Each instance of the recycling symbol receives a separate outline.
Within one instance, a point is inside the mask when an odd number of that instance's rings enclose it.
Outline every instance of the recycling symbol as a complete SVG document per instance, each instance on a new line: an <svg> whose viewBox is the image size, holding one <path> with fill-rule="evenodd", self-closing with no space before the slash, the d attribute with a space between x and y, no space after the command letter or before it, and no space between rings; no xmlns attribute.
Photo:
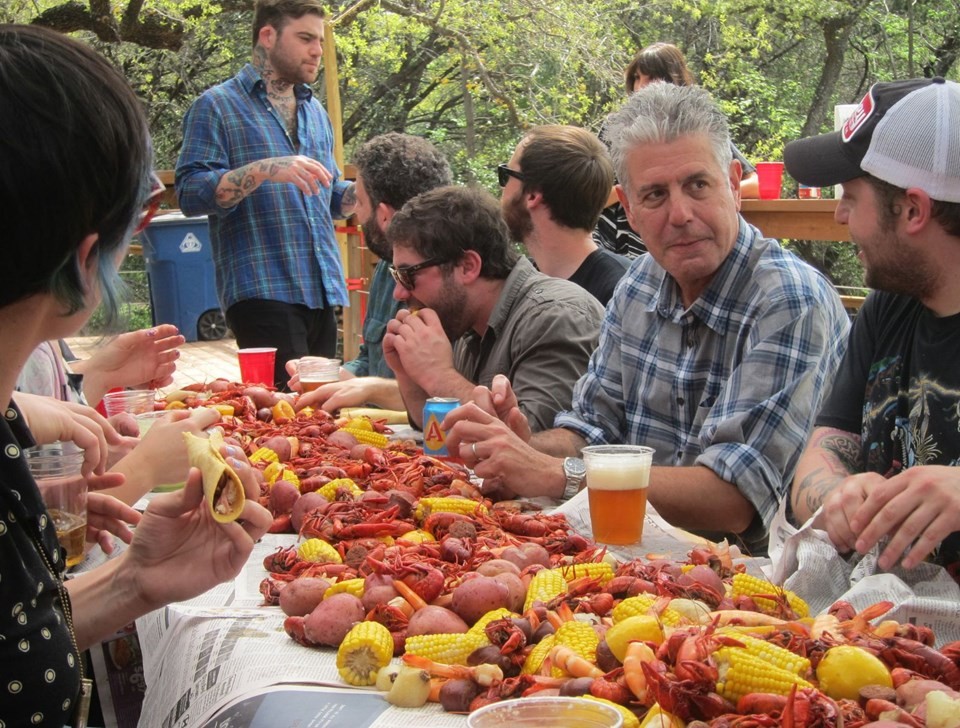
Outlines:
<svg viewBox="0 0 960 728"><path fill-rule="evenodd" d="M189 232L183 238L179 246L181 253L196 253L202 251L202 244L198 237L193 233Z"/></svg>

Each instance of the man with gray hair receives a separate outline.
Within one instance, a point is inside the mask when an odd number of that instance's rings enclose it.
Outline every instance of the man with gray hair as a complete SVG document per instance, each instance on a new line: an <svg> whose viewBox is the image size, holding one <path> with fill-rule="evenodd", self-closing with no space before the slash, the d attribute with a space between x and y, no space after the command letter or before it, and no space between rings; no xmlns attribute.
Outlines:
<svg viewBox="0 0 960 728"><path fill-rule="evenodd" d="M769 525L787 489L822 396L840 360L849 323L836 292L822 275L745 222L739 215L741 165L732 158L725 116L703 88L655 84L635 93L608 122L611 153L619 181L617 191L630 223L647 245L650 253L633 264L608 305L597 350L575 388L572 409L557 415L554 429L530 436L513 404L511 386L503 379L448 416L443 426L451 429L449 442L481 478L496 480L518 495L570 498L583 482L583 463L576 457L586 444L619 443L646 445L656 449L647 499L667 521L714 539L730 537L755 554L765 552Z"/></svg>

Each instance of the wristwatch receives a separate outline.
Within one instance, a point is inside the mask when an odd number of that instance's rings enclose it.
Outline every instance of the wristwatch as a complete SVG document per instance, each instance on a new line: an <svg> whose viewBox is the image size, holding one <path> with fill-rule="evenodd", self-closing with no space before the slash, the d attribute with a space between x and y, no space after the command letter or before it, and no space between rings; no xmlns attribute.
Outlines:
<svg viewBox="0 0 960 728"><path fill-rule="evenodd" d="M563 470L566 480L562 498L565 502L577 494L585 478L586 471L583 459L572 457L566 457L563 461Z"/></svg>

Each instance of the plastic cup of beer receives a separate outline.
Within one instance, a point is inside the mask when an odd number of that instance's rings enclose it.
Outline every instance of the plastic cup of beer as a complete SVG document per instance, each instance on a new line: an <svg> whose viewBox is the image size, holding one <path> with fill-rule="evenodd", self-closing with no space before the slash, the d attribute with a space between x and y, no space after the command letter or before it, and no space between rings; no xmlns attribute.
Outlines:
<svg viewBox="0 0 960 728"><path fill-rule="evenodd" d="M586 481L593 536L596 542L611 545L626 545L641 542L645 514L650 472L654 450L650 447L630 445L597 445L584 448L582 454L586 470Z"/></svg>
<svg viewBox="0 0 960 728"><path fill-rule="evenodd" d="M339 381L340 360L321 357L303 357L298 362L299 381L303 392L313 391L324 384Z"/></svg>
<svg viewBox="0 0 960 728"><path fill-rule="evenodd" d="M277 349L272 347L260 347L258 348L247 348L238 350L238 360L242 382L249 383L265 384L272 387L275 382L275 361Z"/></svg>
<svg viewBox="0 0 960 728"><path fill-rule="evenodd" d="M66 567L74 566L83 560L87 521L87 483L81 472L84 453L73 442L56 442L26 449L25 454L30 471L39 489L48 513L54 524L61 547L66 551Z"/></svg>
<svg viewBox="0 0 960 728"><path fill-rule="evenodd" d="M109 392L103 396L103 405L108 417L123 413L136 415L153 411L156 395L154 390L120 390Z"/></svg>

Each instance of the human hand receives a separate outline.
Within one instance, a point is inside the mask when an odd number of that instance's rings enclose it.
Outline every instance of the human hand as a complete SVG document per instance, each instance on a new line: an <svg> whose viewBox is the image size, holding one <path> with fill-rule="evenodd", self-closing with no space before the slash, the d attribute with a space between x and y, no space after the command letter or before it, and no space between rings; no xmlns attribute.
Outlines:
<svg viewBox="0 0 960 728"><path fill-rule="evenodd" d="M454 367L452 346L435 311L425 307L415 312L401 308L392 320L388 322L384 343L384 356L388 355L386 337L390 336L391 355L395 351L407 376L426 392L434 392L437 388L434 383L447 381L460 376ZM388 364L393 368L388 357Z"/></svg>
<svg viewBox="0 0 960 728"><path fill-rule="evenodd" d="M121 334L110 340L87 359L71 364L74 370L84 375L83 389L90 402L99 402L105 392L118 387L132 387L138 389L156 389L171 384L180 353L177 349L186 341L175 325L162 324L155 327Z"/></svg>
<svg viewBox="0 0 960 728"><path fill-rule="evenodd" d="M59 401L49 397L16 392L13 396L37 444L47 444L59 441L72 441L85 453L81 472L86 476L103 473L106 467L109 445L121 445L121 438L108 421L93 409L76 403Z"/></svg>
<svg viewBox="0 0 960 728"><path fill-rule="evenodd" d="M299 379L299 359L285 361L285 369L289 377L287 385L290 390L296 392L302 392Z"/></svg>
<svg viewBox="0 0 960 728"><path fill-rule="evenodd" d="M396 380L379 377L352 377L322 385L315 390L301 395L297 400L294 408L298 411L306 407L320 408L327 412L334 413L343 408L369 405L389 409L404 409Z"/></svg>
<svg viewBox="0 0 960 728"><path fill-rule="evenodd" d="M525 442L529 442L531 435L531 429L527 417L520 410L518 401L508 378L502 374L494 375L491 387L477 386L473 391L469 400L475 403L486 412L496 417L508 425L513 432Z"/></svg>
<svg viewBox="0 0 960 728"><path fill-rule="evenodd" d="M264 160L266 166L267 178L275 182L281 182L293 184L306 195L315 195L320 193L321 187L329 187L333 180L333 176L327 168L315 159L301 155L280 157Z"/></svg>
<svg viewBox="0 0 960 728"><path fill-rule="evenodd" d="M136 593L148 610L173 602L191 598L237 575L249 557L255 543L266 531L272 522L272 515L257 502L260 490L251 467L230 455L232 448L226 446L221 450L243 483L247 500L239 519L234 522L221 524L216 522L204 498L200 471L194 467L190 469L185 488L179 491L160 495L153 499L143 516L130 547L122 557L128 560L125 565L134 580Z"/></svg>
<svg viewBox="0 0 960 728"><path fill-rule="evenodd" d="M885 480L878 473L860 473L846 478L827 496L819 513L813 522L813 526L826 531L832 543L839 553L848 553L855 550L857 535L850 524L850 520L866 499L871 489Z"/></svg>
<svg viewBox="0 0 960 728"><path fill-rule="evenodd" d="M919 564L951 533L960 529L960 473L955 466L918 466L906 470L886 480L877 474L869 489L865 489L866 496L849 517L850 530L857 535L854 545L858 552L865 553L875 546L885 535L890 538L881 555L878 562L881 568L890 569L900 558L904 568L911 568Z"/></svg>
<svg viewBox="0 0 960 728"><path fill-rule="evenodd" d="M141 514L118 499L105 493L89 492L87 496L87 525L86 542L99 544L104 553L111 554L114 548L113 535L128 544L132 542L133 532L128 525L136 525L140 522ZM88 488L93 486L88 479ZM107 485L102 487L112 487Z"/></svg>

